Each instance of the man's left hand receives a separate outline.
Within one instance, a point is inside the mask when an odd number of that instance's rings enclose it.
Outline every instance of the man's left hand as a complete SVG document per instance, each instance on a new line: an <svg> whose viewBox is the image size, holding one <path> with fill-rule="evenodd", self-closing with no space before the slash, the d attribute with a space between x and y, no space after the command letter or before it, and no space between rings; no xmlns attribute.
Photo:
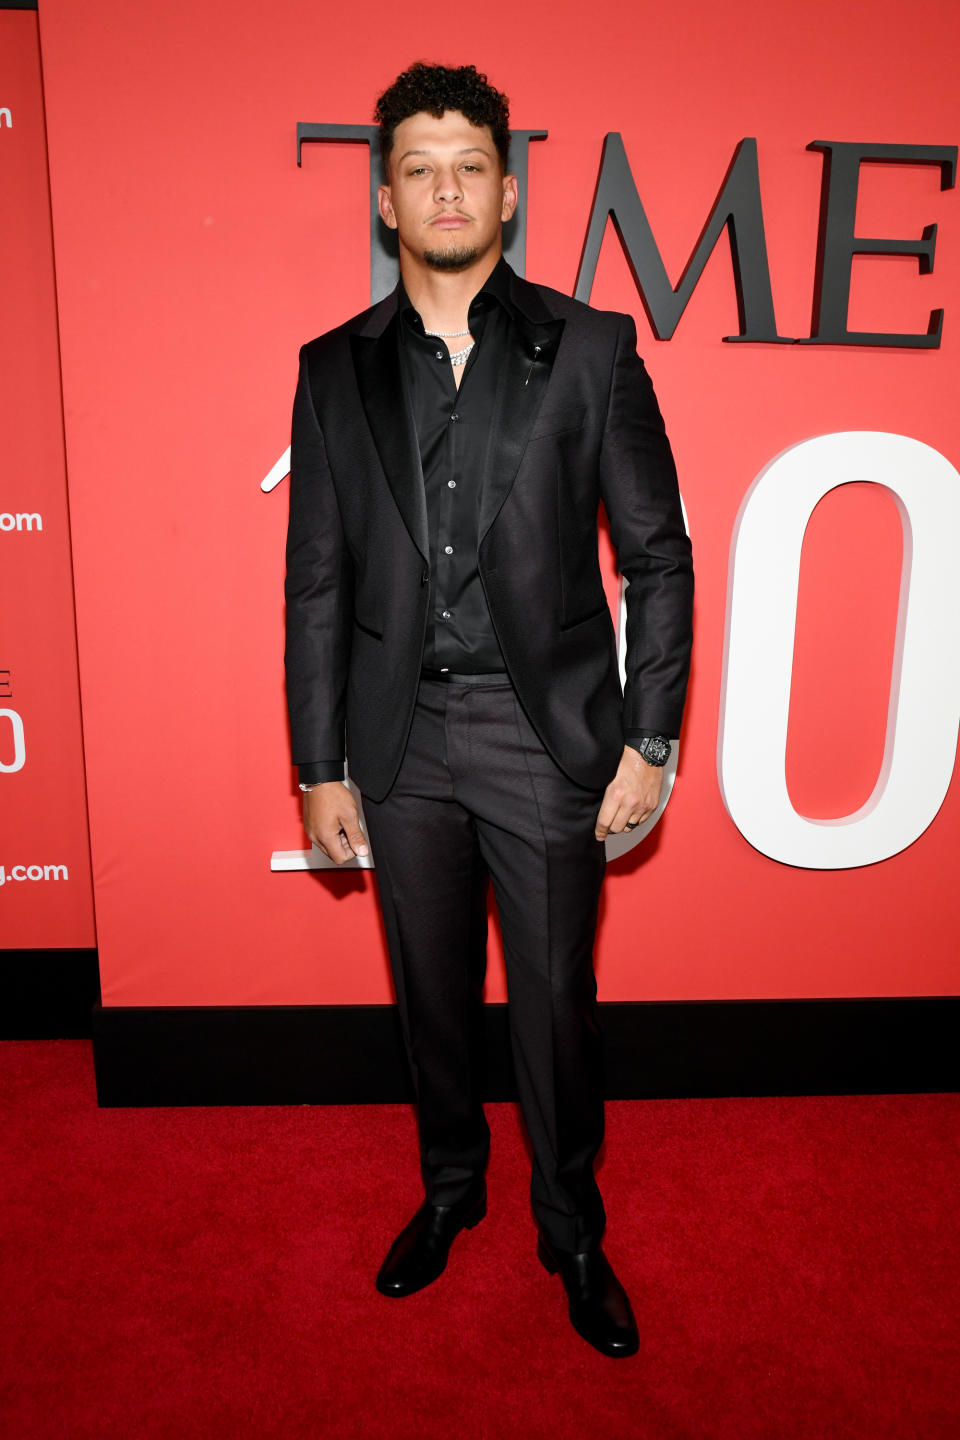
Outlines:
<svg viewBox="0 0 960 1440"><path fill-rule="evenodd" d="M607 787L597 818L595 834L598 841L604 840L608 834L619 834L626 828L642 823L654 813L659 802L663 778L663 768L651 766L631 746L625 746L616 775Z"/></svg>

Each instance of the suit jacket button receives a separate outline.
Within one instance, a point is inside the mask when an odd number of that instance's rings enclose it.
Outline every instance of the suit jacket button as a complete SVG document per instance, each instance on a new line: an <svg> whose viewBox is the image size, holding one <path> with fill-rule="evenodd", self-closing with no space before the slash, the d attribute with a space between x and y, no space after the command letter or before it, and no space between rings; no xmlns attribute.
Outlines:
<svg viewBox="0 0 960 1440"><path fill-rule="evenodd" d="M424 570L421 574L420 580L421 586L427 585L429 580L429 575L428 571Z"/></svg>

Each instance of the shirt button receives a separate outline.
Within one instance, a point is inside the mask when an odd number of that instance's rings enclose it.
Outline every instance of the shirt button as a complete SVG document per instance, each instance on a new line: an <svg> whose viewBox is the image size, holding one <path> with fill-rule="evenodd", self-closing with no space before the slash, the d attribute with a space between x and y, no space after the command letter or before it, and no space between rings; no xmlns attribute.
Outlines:
<svg viewBox="0 0 960 1440"><path fill-rule="evenodd" d="M457 484L456 480L450 479L447 483L448 488L455 489Z"/></svg>
<svg viewBox="0 0 960 1440"><path fill-rule="evenodd" d="M454 552L454 548L450 545L446 545L444 548L444 553L451 556Z"/></svg>
<svg viewBox="0 0 960 1440"><path fill-rule="evenodd" d="M451 618L451 612L448 610L443 610L441 613L441 618L448 620Z"/></svg>

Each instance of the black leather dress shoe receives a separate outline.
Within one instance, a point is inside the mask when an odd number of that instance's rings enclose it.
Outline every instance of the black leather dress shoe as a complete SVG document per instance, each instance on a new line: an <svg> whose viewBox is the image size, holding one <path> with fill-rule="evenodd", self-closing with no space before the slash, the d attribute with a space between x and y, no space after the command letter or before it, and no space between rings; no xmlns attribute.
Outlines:
<svg viewBox="0 0 960 1440"><path fill-rule="evenodd" d="M486 1192L484 1188L451 1206L437 1206L425 1202L395 1240L377 1276L376 1287L385 1296L402 1297L415 1293L435 1281L445 1269L451 1244L460 1230L475 1227L486 1215L487 1203Z"/></svg>
<svg viewBox="0 0 960 1440"><path fill-rule="evenodd" d="M628 1297L600 1248L574 1253L552 1249L541 1235L538 1241L538 1256L549 1274L560 1273L569 1301L569 1314L572 1325L586 1341L604 1354L613 1357L630 1356L637 1352L639 1345L637 1328Z"/></svg>

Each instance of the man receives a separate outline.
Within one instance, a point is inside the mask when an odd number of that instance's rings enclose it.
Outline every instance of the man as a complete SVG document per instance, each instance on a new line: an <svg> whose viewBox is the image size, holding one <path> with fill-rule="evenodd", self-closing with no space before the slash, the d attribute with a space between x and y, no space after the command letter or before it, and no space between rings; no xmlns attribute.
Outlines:
<svg viewBox="0 0 960 1440"><path fill-rule="evenodd" d="M345 750L364 801L404 1037L415 1084L425 1202L391 1247L376 1280L384 1295L410 1295L441 1275L456 1234L485 1217L488 1133L477 1082L488 879L493 883L503 933L515 1075L533 1153L531 1193L541 1262L564 1281L573 1326L605 1355L632 1355L639 1341L629 1301L600 1248L605 1216L592 1168L603 1134L601 1062L592 953L606 836L638 825L656 809L670 737L679 732L689 663L692 571L671 452L629 317L598 311L516 277L501 256L501 228L517 204L517 178L508 172L508 102L475 69L415 65L398 77L376 106L386 178L379 194L380 215L398 233L401 282L388 299L304 347L294 411L287 583L287 678L294 761L299 765L306 833L337 864L368 852L355 805L342 781ZM604 501L627 590L627 684L621 694L613 630L597 561L597 509Z"/></svg>

